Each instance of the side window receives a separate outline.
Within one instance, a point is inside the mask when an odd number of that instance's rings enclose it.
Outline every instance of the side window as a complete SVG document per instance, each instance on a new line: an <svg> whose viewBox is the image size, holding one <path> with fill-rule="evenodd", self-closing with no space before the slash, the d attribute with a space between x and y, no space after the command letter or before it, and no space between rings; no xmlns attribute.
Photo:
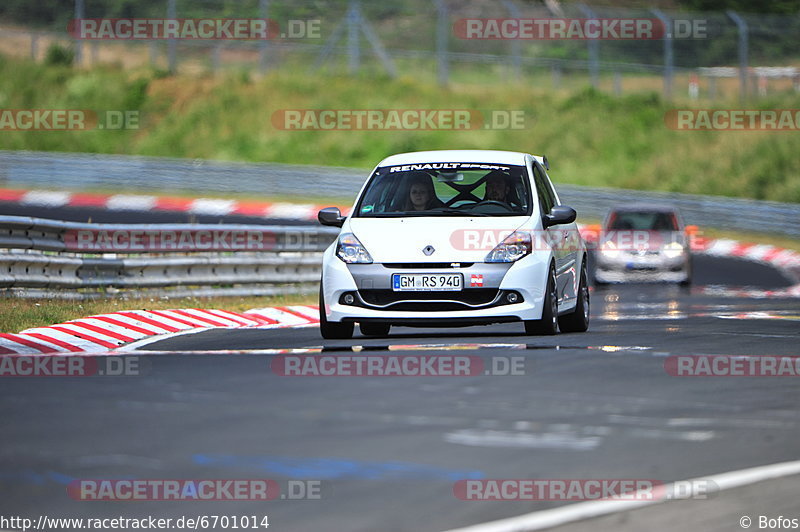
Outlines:
<svg viewBox="0 0 800 532"><path fill-rule="evenodd" d="M534 180L536 188L539 204L543 215L550 213L552 208L554 205L554 199L546 178L538 167L539 166L533 165L534 176Z"/></svg>
<svg viewBox="0 0 800 532"><path fill-rule="evenodd" d="M544 172L543 175L543 180L545 184L546 193L550 199L550 203L552 206L556 206L560 203L556 200L556 196L551 182Z"/></svg>

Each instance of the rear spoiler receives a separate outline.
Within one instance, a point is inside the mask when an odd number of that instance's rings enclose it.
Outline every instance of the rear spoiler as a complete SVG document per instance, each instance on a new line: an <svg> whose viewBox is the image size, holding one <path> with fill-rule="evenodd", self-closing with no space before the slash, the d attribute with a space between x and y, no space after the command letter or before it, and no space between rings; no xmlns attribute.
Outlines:
<svg viewBox="0 0 800 532"><path fill-rule="evenodd" d="M545 169L549 171L550 169L549 163L547 158L545 154L541 156L535 156L533 157L539 161L545 168Z"/></svg>

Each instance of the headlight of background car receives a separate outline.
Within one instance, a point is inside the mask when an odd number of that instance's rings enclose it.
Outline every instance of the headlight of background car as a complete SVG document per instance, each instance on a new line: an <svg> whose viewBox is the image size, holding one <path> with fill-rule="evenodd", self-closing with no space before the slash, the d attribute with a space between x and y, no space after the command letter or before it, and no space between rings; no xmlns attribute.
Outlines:
<svg viewBox="0 0 800 532"><path fill-rule="evenodd" d="M525 232L515 232L507 237L490 252L485 258L485 262L489 263L504 262L513 262L518 260L531 253L532 246L530 234Z"/></svg>
<svg viewBox="0 0 800 532"><path fill-rule="evenodd" d="M358 263L373 263L373 259L358 239L351 233L341 234L338 240L336 255L344 262L349 264Z"/></svg>
<svg viewBox="0 0 800 532"><path fill-rule="evenodd" d="M609 241L602 244L600 248L600 253L605 256L609 258L617 258L619 255L619 250L614 243Z"/></svg>
<svg viewBox="0 0 800 532"><path fill-rule="evenodd" d="M676 258L680 256L684 253L684 246L676 242L674 242L669 244L663 248L663 253L666 257L671 258Z"/></svg>

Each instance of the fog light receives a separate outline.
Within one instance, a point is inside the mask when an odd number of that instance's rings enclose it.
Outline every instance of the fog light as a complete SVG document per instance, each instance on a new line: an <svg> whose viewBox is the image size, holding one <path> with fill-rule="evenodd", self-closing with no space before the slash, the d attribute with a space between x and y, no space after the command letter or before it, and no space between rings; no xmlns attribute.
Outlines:
<svg viewBox="0 0 800 532"><path fill-rule="evenodd" d="M518 294L514 292L511 292L507 294L506 298L509 304L510 303L516 303L518 300Z"/></svg>
<svg viewBox="0 0 800 532"><path fill-rule="evenodd" d="M343 298L343 302L348 305L352 305L354 302L354 297L352 294L348 293L349 294L345 294Z"/></svg>

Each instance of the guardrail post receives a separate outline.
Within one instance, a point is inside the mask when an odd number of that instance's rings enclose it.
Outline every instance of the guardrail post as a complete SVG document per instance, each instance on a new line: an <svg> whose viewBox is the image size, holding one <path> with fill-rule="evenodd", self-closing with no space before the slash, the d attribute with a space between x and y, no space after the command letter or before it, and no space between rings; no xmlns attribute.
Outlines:
<svg viewBox="0 0 800 532"><path fill-rule="evenodd" d="M551 68L552 80L553 88L556 89L560 88L561 83L562 71L561 65L559 61L557 61L552 64Z"/></svg>

